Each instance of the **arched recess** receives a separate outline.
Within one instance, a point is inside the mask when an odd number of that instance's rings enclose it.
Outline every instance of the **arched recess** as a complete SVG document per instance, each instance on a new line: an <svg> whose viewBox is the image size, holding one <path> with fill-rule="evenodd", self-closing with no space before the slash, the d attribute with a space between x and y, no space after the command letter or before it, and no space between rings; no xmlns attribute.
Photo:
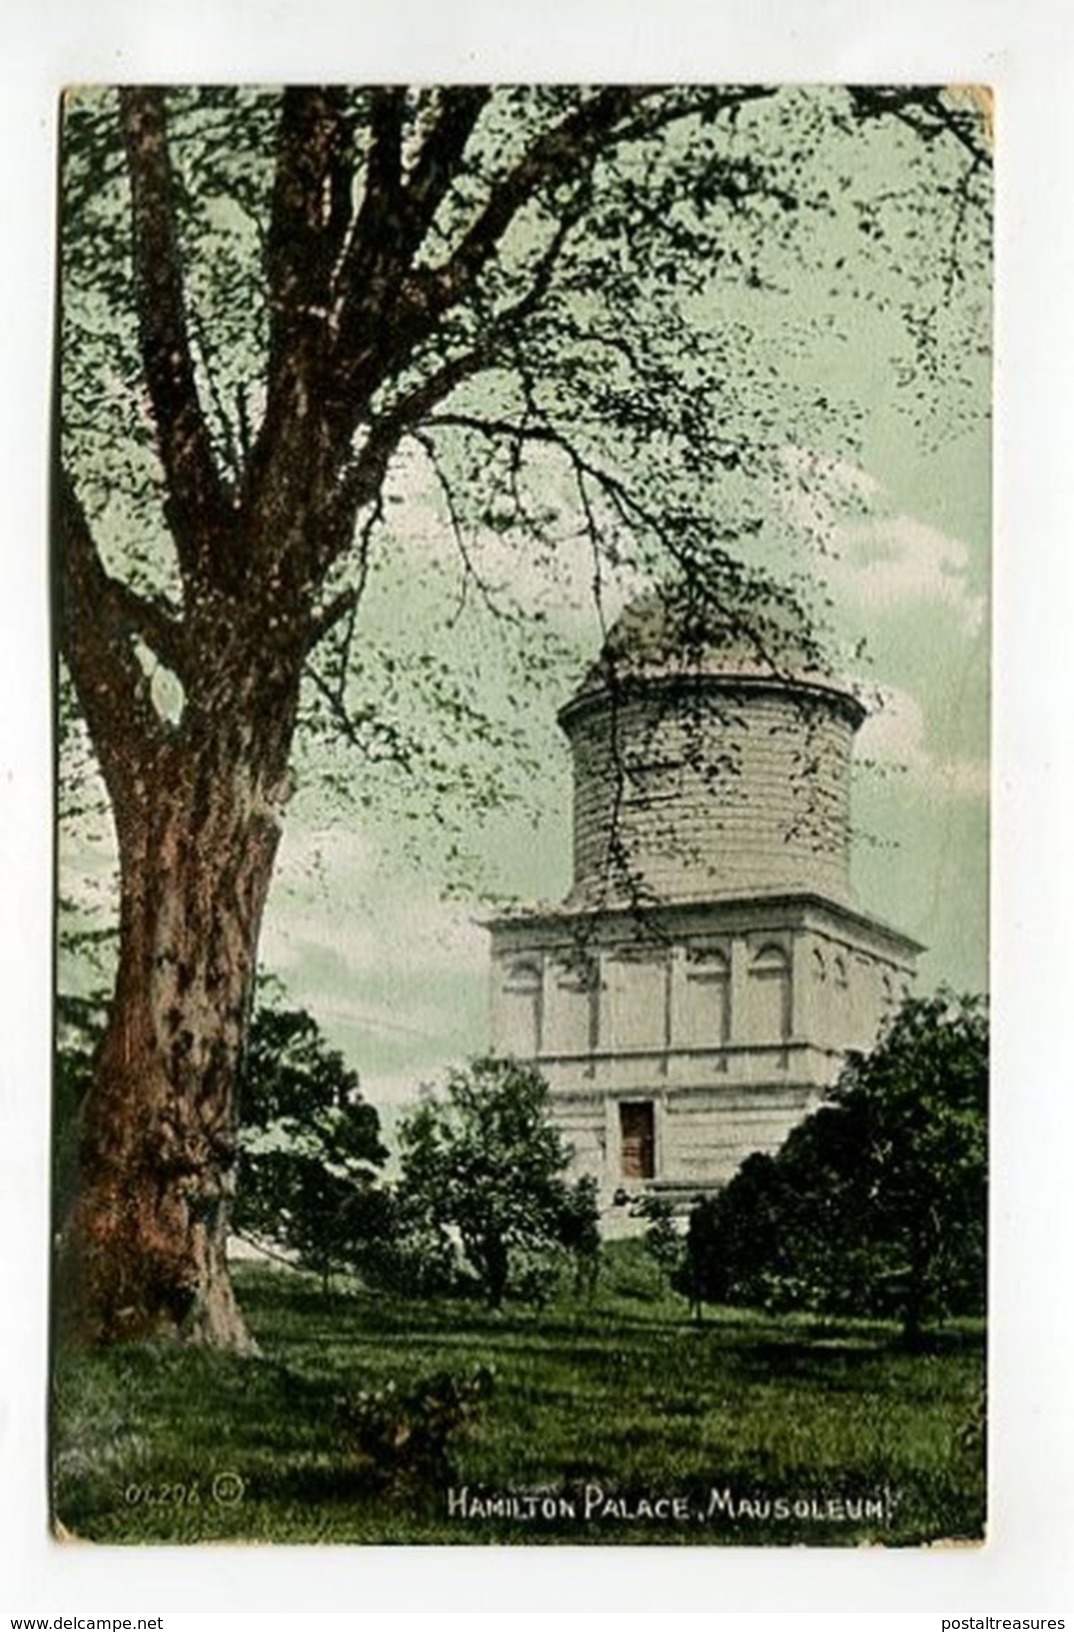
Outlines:
<svg viewBox="0 0 1074 1632"><path fill-rule="evenodd" d="M541 1046L542 1016L542 967L537 959L515 959L506 967L501 994L501 1051L522 1058L531 1058L538 1054Z"/></svg>
<svg viewBox="0 0 1074 1632"><path fill-rule="evenodd" d="M596 1048L598 1040L598 1014L599 976L595 960L585 955L572 955L555 958L550 971L547 1012L544 1018L544 1053L586 1056Z"/></svg>
<svg viewBox="0 0 1074 1632"><path fill-rule="evenodd" d="M707 950L691 950L687 957L683 995L677 1019L675 1046L688 1048L710 1048L726 1046L731 1036L731 991L729 959L722 951Z"/></svg>
<svg viewBox="0 0 1074 1632"><path fill-rule="evenodd" d="M749 966L749 1010L751 1039L757 1043L772 1044L785 1042L791 1034L791 968L787 952L776 943L767 943L757 951Z"/></svg>

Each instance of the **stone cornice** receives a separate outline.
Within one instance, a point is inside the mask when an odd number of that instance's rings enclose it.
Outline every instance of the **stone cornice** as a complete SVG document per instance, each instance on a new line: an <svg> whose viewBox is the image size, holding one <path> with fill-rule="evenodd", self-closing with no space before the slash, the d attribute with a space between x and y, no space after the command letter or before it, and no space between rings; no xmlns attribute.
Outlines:
<svg viewBox="0 0 1074 1632"><path fill-rule="evenodd" d="M799 697L830 708L846 717L856 732L869 712L858 697L846 687L826 678L784 673L725 667L717 670L683 668L665 671L624 672L612 685L605 680L589 681L558 711L557 721L568 736L573 725L587 714L611 709L657 693L695 695L699 692L732 696L770 694Z"/></svg>
<svg viewBox="0 0 1074 1632"><path fill-rule="evenodd" d="M591 940L605 946L621 941L635 946L648 935L654 945L663 940L670 944L688 935L741 932L754 933L800 928L844 928L857 940L867 939L900 961L911 960L925 950L925 946L852 903L809 891L751 891L636 905L535 904L479 921L496 936L527 930L548 945Z"/></svg>

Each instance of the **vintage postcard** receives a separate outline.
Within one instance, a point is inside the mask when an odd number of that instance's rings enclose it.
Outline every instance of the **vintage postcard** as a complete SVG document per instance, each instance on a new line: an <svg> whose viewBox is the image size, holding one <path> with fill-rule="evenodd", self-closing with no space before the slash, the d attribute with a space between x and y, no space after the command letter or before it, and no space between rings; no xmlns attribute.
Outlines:
<svg viewBox="0 0 1074 1632"><path fill-rule="evenodd" d="M62 100L54 491L57 792L52 1479L55 1533L87 1541L911 1546L983 1540L986 1528L987 966L992 96L972 85L248 85L73 87Z"/></svg>

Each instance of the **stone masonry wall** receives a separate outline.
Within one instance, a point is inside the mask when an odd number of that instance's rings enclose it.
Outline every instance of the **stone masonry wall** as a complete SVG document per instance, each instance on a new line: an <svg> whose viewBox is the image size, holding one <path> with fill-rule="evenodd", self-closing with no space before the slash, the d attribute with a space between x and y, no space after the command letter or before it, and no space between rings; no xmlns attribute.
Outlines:
<svg viewBox="0 0 1074 1632"><path fill-rule="evenodd" d="M839 696L788 688L721 687L651 690L614 702L605 694L571 713L565 723L574 756L574 893L585 897L622 884L613 861L617 845L621 865L644 880L646 890L666 901L730 891L796 888L844 898L849 888L849 770L855 718Z"/></svg>

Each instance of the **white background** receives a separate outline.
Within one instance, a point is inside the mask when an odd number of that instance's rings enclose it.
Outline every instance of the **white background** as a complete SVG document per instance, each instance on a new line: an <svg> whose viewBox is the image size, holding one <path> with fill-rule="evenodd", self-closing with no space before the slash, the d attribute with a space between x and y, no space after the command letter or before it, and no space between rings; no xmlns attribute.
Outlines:
<svg viewBox="0 0 1074 1632"><path fill-rule="evenodd" d="M1074 454L1074 164L1072 9L1060 0L833 0L634 4L632 0L394 0L191 0L174 5L97 0L8 0L0 20L0 226L0 572L0 845L5 883L0 929L0 1629L9 1615L147 1615L200 1611L277 1611L276 1626L300 1624L299 1611L632 1610L774 1612L755 1626L792 1624L808 1611L932 1612L929 1625L948 1615L1070 1615L1074 1526L1074 1352L1070 1291L1074 1078L1069 1017L1074 1008L1074 867L1071 863ZM538 79L988 81L998 92L999 177L993 987L995 1026L992 1532L988 1547L911 1553L630 1549L289 1550L60 1548L47 1537L45 1495L46 1211L51 845L46 523L56 100L61 85L81 80Z"/></svg>

